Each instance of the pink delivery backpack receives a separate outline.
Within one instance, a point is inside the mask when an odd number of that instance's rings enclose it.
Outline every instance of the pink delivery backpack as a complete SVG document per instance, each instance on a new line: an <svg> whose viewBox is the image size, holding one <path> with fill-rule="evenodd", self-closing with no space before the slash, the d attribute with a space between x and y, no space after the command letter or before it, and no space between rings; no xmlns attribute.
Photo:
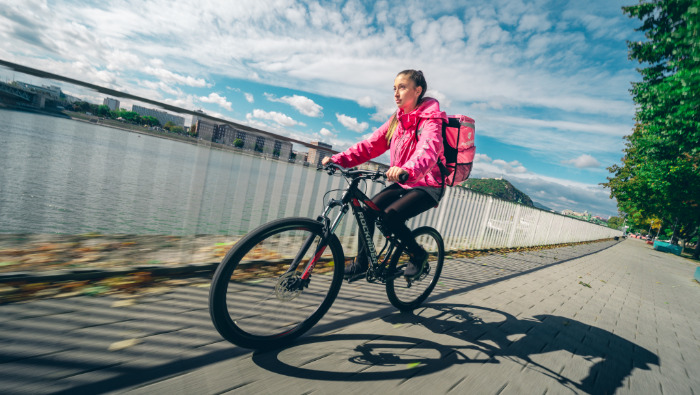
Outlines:
<svg viewBox="0 0 700 395"><path fill-rule="evenodd" d="M471 118L463 115L448 116L448 122L443 122L442 132L443 138L444 155L446 164L444 165L438 161L445 185L450 186L459 185L469 177L475 155L474 135L475 133L475 121Z"/></svg>

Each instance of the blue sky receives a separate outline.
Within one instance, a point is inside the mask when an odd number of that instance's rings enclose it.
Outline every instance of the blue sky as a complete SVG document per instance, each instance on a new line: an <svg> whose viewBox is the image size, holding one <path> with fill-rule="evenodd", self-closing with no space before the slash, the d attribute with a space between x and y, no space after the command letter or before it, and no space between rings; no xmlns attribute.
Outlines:
<svg viewBox="0 0 700 395"><path fill-rule="evenodd" d="M223 1L28 1L0 0L0 58L190 109L202 109L207 113L306 141L322 140L341 150L362 139L389 118L395 108L392 95L393 78L401 69L422 69L428 81L428 94L438 99L448 114L467 114L477 121L477 155L473 177L504 177L539 202L557 210L570 209L604 215L616 215L616 206L599 183L606 181L607 167L621 160L624 136L631 133L635 108L629 94L630 82L639 80L636 65L627 59L626 41L643 39L634 29L640 24L622 14L621 7L637 1L600 0L588 1L352 1L249 0ZM76 94L100 103L103 97L76 90ZM13 74L0 70L0 78L11 78Z"/></svg>

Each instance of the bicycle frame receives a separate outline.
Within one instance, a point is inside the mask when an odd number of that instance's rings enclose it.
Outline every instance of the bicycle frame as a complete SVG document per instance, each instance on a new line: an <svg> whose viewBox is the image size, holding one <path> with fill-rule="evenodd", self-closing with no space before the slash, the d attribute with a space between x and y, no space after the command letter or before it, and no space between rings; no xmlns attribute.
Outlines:
<svg viewBox="0 0 700 395"><path fill-rule="evenodd" d="M370 270L367 277L369 281L382 278L374 275L375 271L381 267L378 261L378 255L369 228L377 224L381 224L385 214L359 189L359 182L365 177L357 177L352 179L349 186L345 191L341 199L330 199L323 212L317 219L324 224L324 233L323 240L318 246L312 258L306 266L300 278L304 286L308 284L311 274L318 260L325 250L327 245L326 241L336 230L351 207L359 226L360 237L370 260ZM313 237L309 237L305 242L287 272L295 271L301 260L313 242ZM385 264L391 255L394 245L392 235L386 235L381 226L379 226L380 231L393 243L386 244L379 255L390 245L390 250L385 256ZM372 224L368 224L365 216L366 210L373 210L377 219ZM340 207L340 210L331 223L330 213L336 207Z"/></svg>

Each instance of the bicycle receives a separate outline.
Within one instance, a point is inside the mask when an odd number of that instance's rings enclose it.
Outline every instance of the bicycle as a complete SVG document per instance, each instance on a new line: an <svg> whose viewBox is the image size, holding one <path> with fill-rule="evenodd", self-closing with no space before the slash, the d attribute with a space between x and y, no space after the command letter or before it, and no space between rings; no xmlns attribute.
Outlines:
<svg viewBox="0 0 700 395"><path fill-rule="evenodd" d="M360 183L364 180L385 184L386 176L382 171L350 170L331 163L323 169L331 176L339 172L349 185L344 191L340 199L329 198L322 213L317 219L305 218L284 218L262 225L245 236L231 248L217 268L213 277L209 297L210 315L216 329L226 340L243 347L255 349L277 348L285 345L312 328L330 308L337 296L344 277L345 257L341 244L335 232L350 208L360 226L358 236L363 243L369 260L369 269L364 277L368 282L385 284L389 302L401 311L411 311L420 305L434 289L441 273L444 259L444 245L441 235L433 228L424 226L411 231L416 240L429 254L428 264L417 279L404 278L403 271L409 257L400 241L383 226L384 214L360 189ZM369 232L369 227L376 225L384 237L384 245L378 253ZM368 209L376 212L374 223L369 223L365 216ZM331 219L331 211L337 208L339 212Z"/></svg>

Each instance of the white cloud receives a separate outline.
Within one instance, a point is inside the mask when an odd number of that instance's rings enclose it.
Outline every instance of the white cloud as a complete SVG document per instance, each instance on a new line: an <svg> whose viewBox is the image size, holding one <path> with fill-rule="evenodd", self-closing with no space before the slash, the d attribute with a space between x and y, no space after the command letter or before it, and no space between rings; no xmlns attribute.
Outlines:
<svg viewBox="0 0 700 395"><path fill-rule="evenodd" d="M551 23L547 19L547 14L525 14L521 18L517 28L518 32L535 31L543 31L547 30L551 27Z"/></svg>
<svg viewBox="0 0 700 395"><path fill-rule="evenodd" d="M190 76L184 76L170 71L164 68L147 66L143 68L143 72L157 77L167 82L194 87L204 87L208 86L207 82L203 79L199 78L195 78Z"/></svg>
<svg viewBox="0 0 700 395"><path fill-rule="evenodd" d="M278 99L274 95L265 93L265 95L269 101L274 102L281 102L290 105L302 114L311 117L322 117L323 115L322 111L323 107L317 104L312 100L304 96L297 95L289 96L285 96Z"/></svg>
<svg viewBox="0 0 700 395"><path fill-rule="evenodd" d="M269 112L259 109L255 109L252 113L247 114L247 119L250 121L254 119L258 119L269 120L286 127L290 127L298 125L305 125L301 123L286 115L278 112L273 111Z"/></svg>
<svg viewBox="0 0 700 395"><path fill-rule="evenodd" d="M152 81L145 80L140 82L142 85L150 89L159 90L165 93L175 96L180 96L184 94L180 88L174 88L167 84L162 81L156 82Z"/></svg>
<svg viewBox="0 0 700 395"><path fill-rule="evenodd" d="M429 88L426 93L426 97L431 97L437 99L440 104L441 111L445 111L449 112L449 107L451 107L452 101L448 99L446 95L439 91Z"/></svg>
<svg viewBox="0 0 700 395"><path fill-rule="evenodd" d="M374 100L373 100L371 96L363 96L357 100L358 105L365 108L370 108L375 106Z"/></svg>
<svg viewBox="0 0 700 395"><path fill-rule="evenodd" d="M589 154L584 154L576 158L566 161L562 161L563 164L567 164L572 165L578 168L597 168L601 166L600 162Z"/></svg>
<svg viewBox="0 0 700 395"><path fill-rule="evenodd" d="M474 162L477 163L481 162L486 163L490 163L493 161L492 160L488 155L484 154L476 153L475 155Z"/></svg>
<svg viewBox="0 0 700 395"><path fill-rule="evenodd" d="M549 159L554 166L584 164L582 157L596 147L596 160L604 163L618 158L624 143L620 137L632 132L634 107L628 92L630 82L639 79L634 65L627 60L626 40L637 41L642 35L634 30L637 23L619 12L619 4L607 0L553 5L542 1L478 0L470 2L400 2L392 0L377 2L306 2L299 0L238 0L223 7L216 2L179 1L176 8L164 0L151 0L134 9L129 2L76 3L69 1L2 1L0 20L0 58L191 109L203 94L197 90L225 79L259 82L305 93L356 101L361 107L377 109L370 121L385 122L396 108L392 100L391 84L398 70L417 67L425 72L431 95L439 99L445 112L467 114L477 119L477 133ZM283 125L301 125L291 117L262 109L247 115L248 120L270 128ZM365 119L337 114L334 108L322 121L335 117L345 127L363 135L369 127ZM505 162L499 169L487 156L477 160L498 170L521 171L526 167ZM296 103L301 114L320 114L322 109Z"/></svg>
<svg viewBox="0 0 700 395"><path fill-rule="evenodd" d="M516 160L509 162L500 159L496 159L491 162L491 164L499 168L503 173L508 174L519 174L526 173L527 169L518 161Z"/></svg>
<svg viewBox="0 0 700 395"><path fill-rule="evenodd" d="M246 101L250 103L254 103L254 96L252 94L248 93L244 93Z"/></svg>
<svg viewBox="0 0 700 395"><path fill-rule="evenodd" d="M325 128L322 128L319 133L323 136L328 137L335 137L335 136L332 132Z"/></svg>
<svg viewBox="0 0 700 395"><path fill-rule="evenodd" d="M366 122L359 122L356 118L341 114L336 113L336 117L339 122L348 129L358 133L363 133L370 125Z"/></svg>
<svg viewBox="0 0 700 395"><path fill-rule="evenodd" d="M208 103L216 104L232 112L232 103L228 101L225 96L221 96L216 93L211 93L207 96L198 97L201 102Z"/></svg>
<svg viewBox="0 0 700 395"><path fill-rule="evenodd" d="M559 212L565 209L572 209L580 212L587 210L592 213L607 215L615 215L617 210L615 201L609 198L609 192L597 184L590 184L536 174L529 172L505 172L503 167L491 164L486 159L478 159L475 163L472 173L472 178L486 178L503 177L534 200ZM502 165L511 166L515 163L496 159L492 161Z"/></svg>
<svg viewBox="0 0 700 395"><path fill-rule="evenodd" d="M195 109L195 102L198 98L194 95L185 95L179 97L175 99L171 99L169 98L163 99L163 102L175 106L188 109Z"/></svg>

